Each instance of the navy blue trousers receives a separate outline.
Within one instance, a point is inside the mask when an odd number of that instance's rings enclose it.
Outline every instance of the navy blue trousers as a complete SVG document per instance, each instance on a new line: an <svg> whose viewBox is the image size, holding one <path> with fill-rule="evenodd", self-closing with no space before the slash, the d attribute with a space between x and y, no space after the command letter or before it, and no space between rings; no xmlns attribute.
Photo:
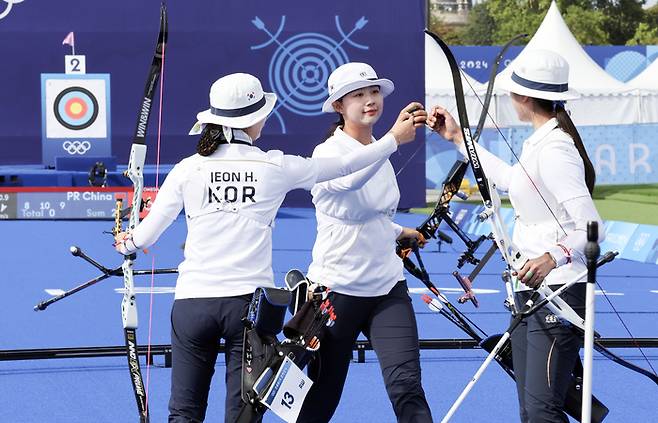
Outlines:
<svg viewBox="0 0 658 423"><path fill-rule="evenodd" d="M252 295L218 298L175 299L171 314L172 364L171 395L169 403L169 423L195 423L204 421L207 407L209 391L217 357L221 337L225 340L226 381L225 422L234 422L242 405L241 394L241 360L244 326L241 321L246 314Z"/></svg>
<svg viewBox="0 0 658 423"><path fill-rule="evenodd" d="M328 329L322 340L318 357L309 364L308 375L314 382L302 408L298 421L302 423L328 422L333 415L341 396L352 355L353 347L358 336L362 332L371 342L379 361L387 392L398 421L421 423L433 421L421 383L418 334L415 317L405 281L401 281L386 295L374 297L358 297L330 292L330 299L335 309L337 317L335 325Z"/></svg>
<svg viewBox="0 0 658 423"><path fill-rule="evenodd" d="M579 355L581 340L568 323L562 322L545 306L531 316L524 319L511 335L513 361L520 409L520 418L522 423L568 423L569 419L563 409L566 396L571 380L571 375ZM577 283L560 296L580 315L584 317L584 310L586 283ZM530 296L529 291L516 294L515 300L520 307Z"/></svg>

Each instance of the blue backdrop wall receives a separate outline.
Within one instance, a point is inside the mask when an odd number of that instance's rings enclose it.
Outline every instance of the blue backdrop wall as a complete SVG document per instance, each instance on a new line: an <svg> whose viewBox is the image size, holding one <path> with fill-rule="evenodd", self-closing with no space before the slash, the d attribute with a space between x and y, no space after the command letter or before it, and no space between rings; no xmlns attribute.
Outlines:
<svg viewBox="0 0 658 423"><path fill-rule="evenodd" d="M169 42L165 57L162 163L173 163L194 152L195 138L186 135L195 120L196 113L208 107L208 87L220 76L234 72L248 72L260 77L266 90L276 91L281 101L266 125L261 143L263 149L277 148L292 153L308 155L324 135L334 116L320 113L320 107L326 95L326 79L333 68L348 61L364 61L373 65L379 75L393 79L397 89L386 101L386 110L376 128L376 136L381 136L388 130L401 108L411 101L422 101L424 97L423 1L408 2L401 8L382 7L378 0L315 2L250 0L226 1L169 2ZM63 0L55 2L28 1L14 4L10 12L0 20L0 56L4 60L0 70L0 164L41 163L40 73L64 73L64 54L70 54L70 47L61 45L63 38L71 31L75 31L76 53L86 55L87 73L109 73L111 77L112 150L119 163L126 163L140 99L152 57L157 34L160 2L155 0L135 1L91 2L84 0ZM399 184L405 187L400 207L424 204L424 149L417 144L405 148L392 157L393 165L400 169ZM154 145L157 123L157 108L151 116L148 142ZM156 155L150 154L146 162L153 163ZM423 142L424 134L419 130L419 141Z"/></svg>

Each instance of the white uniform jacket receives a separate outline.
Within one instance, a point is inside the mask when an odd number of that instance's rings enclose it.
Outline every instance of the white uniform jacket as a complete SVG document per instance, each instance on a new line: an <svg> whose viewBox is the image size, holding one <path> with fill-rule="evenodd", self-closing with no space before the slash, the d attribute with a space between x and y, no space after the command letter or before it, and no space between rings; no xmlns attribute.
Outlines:
<svg viewBox="0 0 658 423"><path fill-rule="evenodd" d="M177 216L184 206L187 226L184 260L178 267L179 274L174 298L226 297L252 293L258 286L274 286L272 266L272 223L287 192L296 188L310 189L318 180L322 181L349 174L389 155L398 147L392 136L388 141L358 154L330 159L309 159L285 154L276 150L265 152L254 146L241 144L222 145L212 154L206 157L196 154L181 161L172 170L161 187L149 214L134 231L133 240L140 249L153 243Z"/></svg>
<svg viewBox="0 0 658 423"><path fill-rule="evenodd" d="M393 222L400 196L393 167L386 158L353 174L327 182L316 184L311 191L316 209L318 235L313 250L313 260L308 271L308 278L329 287L336 292L349 295L369 297L387 294L396 283L403 279L403 264L395 252L395 242L403 228ZM364 149L365 145L345 134L339 127L330 138L316 147L312 157L328 157L347 154ZM392 135L387 135L378 141L372 139L375 144L385 142Z"/></svg>
<svg viewBox="0 0 658 423"><path fill-rule="evenodd" d="M599 221L599 242L604 238L603 224L585 183L584 165L571 137L557 126L557 120L553 118L540 127L524 142L519 164L511 166L478 145L477 150L486 175L495 182L499 190L507 191L516 215L512 242L529 258L536 258L548 252L557 260L558 267L549 273L545 282L550 285L567 283L585 269L584 248L587 241L586 226L588 221ZM527 285L519 284L514 290L528 290ZM465 156L465 148L462 143L459 149ZM586 282L585 277L579 282Z"/></svg>

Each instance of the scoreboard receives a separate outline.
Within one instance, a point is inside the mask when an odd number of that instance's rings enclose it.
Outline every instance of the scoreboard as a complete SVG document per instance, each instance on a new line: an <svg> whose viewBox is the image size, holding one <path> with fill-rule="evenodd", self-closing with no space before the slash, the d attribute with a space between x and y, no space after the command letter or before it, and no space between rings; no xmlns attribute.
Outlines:
<svg viewBox="0 0 658 423"><path fill-rule="evenodd" d="M123 209L129 206L132 199L133 192L130 187L99 188L95 187L0 187L0 220L46 220L69 219L85 219L108 220L114 219L117 200L123 199ZM140 214L140 218L145 217L152 202L155 198L157 192L156 188L145 188L141 199L145 204L144 210Z"/></svg>

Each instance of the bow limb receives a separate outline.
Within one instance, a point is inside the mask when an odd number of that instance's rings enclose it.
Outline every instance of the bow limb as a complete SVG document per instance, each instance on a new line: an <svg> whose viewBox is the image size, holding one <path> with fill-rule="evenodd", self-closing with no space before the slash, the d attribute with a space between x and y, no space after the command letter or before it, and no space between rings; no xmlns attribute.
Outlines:
<svg viewBox="0 0 658 423"><path fill-rule="evenodd" d="M491 70L484 101L483 106L473 138L477 142L484 126L488 113L487 113L493 93L494 82L500 63L508 49L518 40L529 35L527 34L518 34L506 43L501 49L494 59L493 65ZM411 161L424 145L420 145L396 174L397 177L402 171ZM459 160L456 162L462 162L466 165L465 161ZM475 91L471 85L471 89L475 92Z"/></svg>
<svg viewBox="0 0 658 423"><path fill-rule="evenodd" d="M473 138L476 143L479 140L487 117L491 99L493 95L493 90L500 63L508 49L519 39L527 37L529 35L524 33L525 34L518 34L507 42L501 49L494 59L494 60L487 86L487 90L485 96L482 106L482 110L478 122ZM473 90L476 96L477 98L477 93Z"/></svg>
<svg viewBox="0 0 658 423"><path fill-rule="evenodd" d="M652 381L658 385L658 376L654 373L627 361L613 353L607 348L601 345L600 341L594 339L594 348L601 354L607 358L629 369L645 376L652 380Z"/></svg>
<svg viewBox="0 0 658 423"><path fill-rule="evenodd" d="M144 184L143 171L147 152L146 139L147 127L156 88L162 72L164 55L168 32L167 27L167 9L163 3L160 10L160 26L158 38L141 105L138 116L136 129L131 149L128 167L125 174L131 181L133 185L133 195L129 219L128 231L133 231L139 222L140 213L142 209L142 196ZM137 347L136 330L138 326L138 318L135 293L134 289L133 264L136 254L132 254L124 257L122 266L125 292L122 301L122 318L125 337L129 368L141 423L149 423L148 398L141 373Z"/></svg>
<svg viewBox="0 0 658 423"><path fill-rule="evenodd" d="M442 50L448 61L455 90L455 97L462 136L463 136L468 156L479 190L486 205L491 200L485 175L478 158L469 124L460 72L455 58L451 51L444 41L435 34L430 31L426 30L426 33L435 40Z"/></svg>
<svg viewBox="0 0 658 423"><path fill-rule="evenodd" d="M479 260L474 257L475 252L486 237L480 237L477 241L472 241L449 216L449 204L454 196L465 198L459 191L462 182L468 167L468 161L459 158L453 165L442 185L441 194L437 201L434 209L428 217L417 229L426 239L435 238L440 224L444 220L462 240L467 245L467 251L463 253L458 262L458 267L461 268L466 261L477 266ZM476 130L473 139L476 143L484 126L493 93L494 82L500 63L508 49L519 39L527 36L527 34L519 34L506 43L496 55L491 71L484 101ZM437 40L434 34L427 32L433 39ZM476 96L475 90L471 87Z"/></svg>

